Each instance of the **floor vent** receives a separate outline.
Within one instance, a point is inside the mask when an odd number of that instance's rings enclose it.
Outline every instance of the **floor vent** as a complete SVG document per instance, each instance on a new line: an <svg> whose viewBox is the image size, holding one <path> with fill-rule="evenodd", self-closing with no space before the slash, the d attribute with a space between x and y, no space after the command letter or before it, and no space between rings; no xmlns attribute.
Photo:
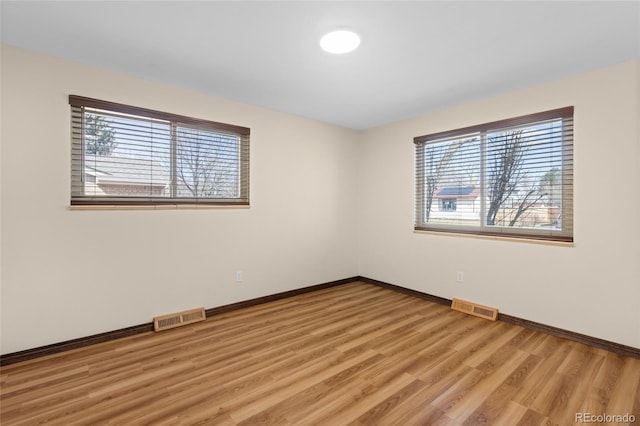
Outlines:
<svg viewBox="0 0 640 426"><path fill-rule="evenodd" d="M454 298L452 301L451 308L454 310L494 321L497 319L498 309L477 304L473 302L466 301Z"/></svg>
<svg viewBox="0 0 640 426"><path fill-rule="evenodd" d="M154 331L158 332L159 331L170 329L184 325L201 321L206 319L204 308L199 308L190 310L171 314L159 316L154 318Z"/></svg>

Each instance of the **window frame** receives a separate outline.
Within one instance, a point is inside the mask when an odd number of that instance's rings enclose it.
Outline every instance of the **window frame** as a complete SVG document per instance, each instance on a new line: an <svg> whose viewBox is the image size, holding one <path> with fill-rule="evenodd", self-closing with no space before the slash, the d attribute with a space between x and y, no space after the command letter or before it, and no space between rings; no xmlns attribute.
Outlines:
<svg viewBox="0 0 640 426"><path fill-rule="evenodd" d="M71 109L71 183L70 206L157 206L174 207L191 205L202 206L249 206L249 166L250 128L212 121L107 101L74 95L69 95L69 102ZM170 141L173 151L178 143L175 128L181 127L229 135L238 137L238 197L229 198L191 197L182 197L176 196L166 197L149 195L139 196L113 195L104 196L84 194L85 176L85 145L83 129L78 129L75 116L80 115L81 127L84 122L85 108L96 109L117 114L132 115L135 119L160 120L168 123L172 129ZM172 193L174 193L176 182L172 177L170 184ZM177 160L173 157L170 173L173 177L173 163ZM82 194L78 193L78 188L82 188Z"/></svg>
<svg viewBox="0 0 640 426"><path fill-rule="evenodd" d="M554 242L573 243L573 126L574 106L560 108L482 124L414 137L415 153L415 170L414 231L440 232L440 233L538 240ZM487 133L505 131L515 127L533 126L543 121L562 120L562 161L563 167L561 184L563 189L561 207L559 215L563 218L560 231L550 228L540 229L487 225L485 207L481 207L480 225L459 225L426 223L424 219L426 209L424 161L425 150L428 145L454 138L478 134L480 149L479 159L480 175L486 174L487 166L483 158L487 144L486 137ZM486 183L483 177L480 184L480 198L481 204L487 203L486 199L487 193Z"/></svg>

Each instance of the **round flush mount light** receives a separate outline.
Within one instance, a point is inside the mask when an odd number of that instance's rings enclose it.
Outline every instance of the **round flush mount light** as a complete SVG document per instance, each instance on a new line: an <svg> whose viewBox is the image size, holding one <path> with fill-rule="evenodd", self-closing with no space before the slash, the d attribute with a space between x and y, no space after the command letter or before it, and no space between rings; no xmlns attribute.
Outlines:
<svg viewBox="0 0 640 426"><path fill-rule="evenodd" d="M320 41L321 48L326 51L333 54L342 54L350 52L356 49L360 43L360 37L354 32L346 30L336 30L338 31L333 31L323 36Z"/></svg>

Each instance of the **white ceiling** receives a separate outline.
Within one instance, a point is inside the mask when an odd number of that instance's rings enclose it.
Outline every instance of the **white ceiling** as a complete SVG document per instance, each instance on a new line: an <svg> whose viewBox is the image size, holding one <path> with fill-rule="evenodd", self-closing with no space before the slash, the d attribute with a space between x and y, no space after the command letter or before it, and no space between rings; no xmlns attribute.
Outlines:
<svg viewBox="0 0 640 426"><path fill-rule="evenodd" d="M448 106L635 58L640 57L640 2L524 2L438 1L418 2L313 2L113 1L109 2L1 1L1 42L107 69L352 128L365 129ZM324 33L337 28L350 28L362 36L361 48L347 55L333 55L323 52L317 43Z"/></svg>

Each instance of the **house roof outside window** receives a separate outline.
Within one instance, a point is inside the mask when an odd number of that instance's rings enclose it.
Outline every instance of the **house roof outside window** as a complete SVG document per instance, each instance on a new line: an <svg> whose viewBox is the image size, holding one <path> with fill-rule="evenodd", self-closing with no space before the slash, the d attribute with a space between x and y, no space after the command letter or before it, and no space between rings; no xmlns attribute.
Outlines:
<svg viewBox="0 0 640 426"><path fill-rule="evenodd" d="M443 199L474 199L480 196L480 192L479 188L473 185L468 185L464 186L449 186L443 187L438 190L434 196L434 198Z"/></svg>

